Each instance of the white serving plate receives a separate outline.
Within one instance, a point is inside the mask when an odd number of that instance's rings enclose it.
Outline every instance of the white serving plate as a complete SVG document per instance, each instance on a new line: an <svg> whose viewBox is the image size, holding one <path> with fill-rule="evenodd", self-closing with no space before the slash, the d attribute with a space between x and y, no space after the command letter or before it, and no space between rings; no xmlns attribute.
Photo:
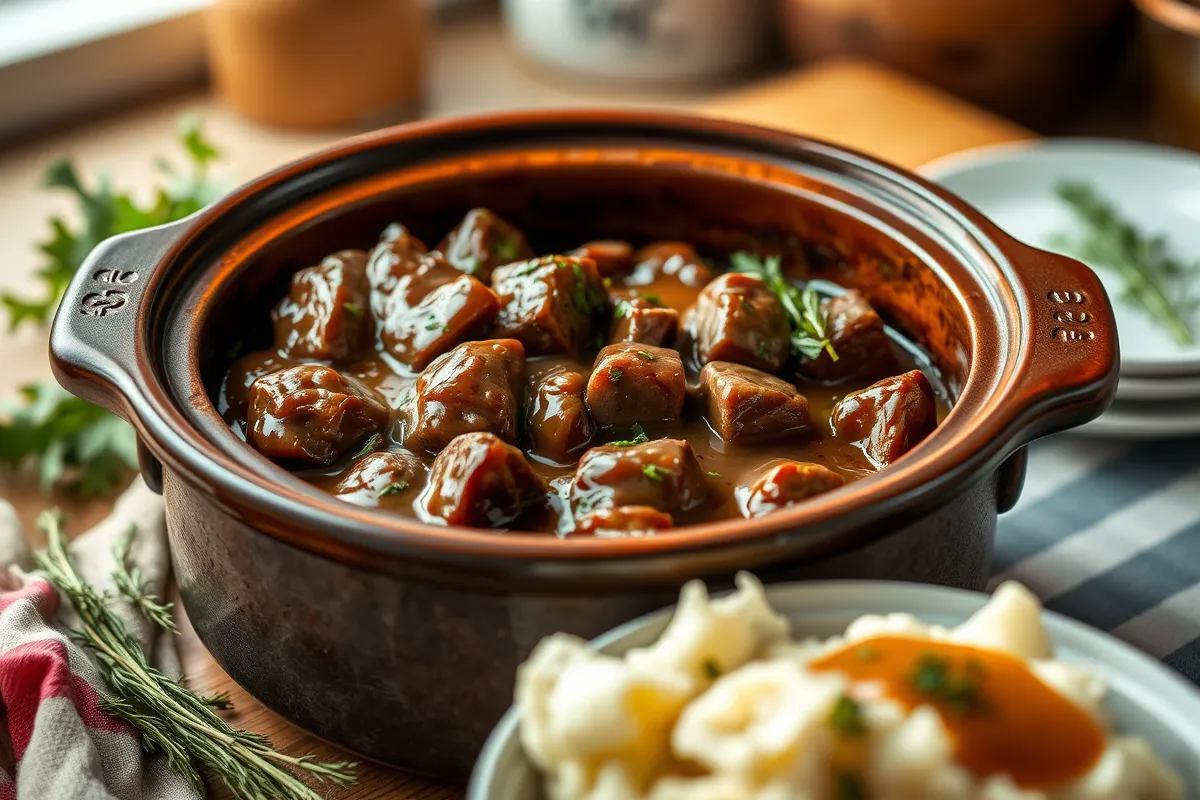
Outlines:
<svg viewBox="0 0 1200 800"><path fill-rule="evenodd" d="M1071 434L1095 438L1143 440L1148 439L1169 439L1183 436L1200 435L1200 398L1182 401L1137 403L1117 401L1099 418L1079 428L1072 429Z"/></svg>
<svg viewBox="0 0 1200 800"><path fill-rule="evenodd" d="M1200 693L1197 688L1152 658L1110 636L1050 611L1042 614L1060 660L1089 664L1109 681L1108 707L1116 730L1146 737L1161 757L1183 775L1189 798L1200 798ZM867 613L909 612L928 622L948 626L959 625L987 602L985 594L919 584L867 581L830 581L781 584L766 587L772 606L791 620L795 638L811 635L826 637L843 632L849 622ZM518 737L518 717L511 709L493 732L477 761L468 792L468 800L541 800L537 774L524 756ZM628 623L596 639L593 644L605 653L620 654L633 647L649 645L659 637L669 621L671 608Z"/></svg>
<svg viewBox="0 0 1200 800"><path fill-rule="evenodd" d="M1200 378L1144 378L1121 376L1117 392L1117 401L1171 401L1195 399L1200 401Z"/></svg>
<svg viewBox="0 0 1200 800"><path fill-rule="evenodd" d="M1185 262L1200 262L1200 156L1181 150L1130 142L1090 139L1052 139L976 148L929 163L920 172L975 206L1007 232L1033 246L1049 249L1055 233L1076 229L1071 209L1055 195L1055 187L1061 180L1086 180L1147 235L1166 234L1172 252ZM1181 347L1163 327L1120 298L1122 282L1105 269L1096 270L1114 301L1122 358L1122 376L1136 377L1182 376L1200 380L1200 309L1191 315L1190 323L1199 343ZM1200 293L1200 281L1192 288Z"/></svg>

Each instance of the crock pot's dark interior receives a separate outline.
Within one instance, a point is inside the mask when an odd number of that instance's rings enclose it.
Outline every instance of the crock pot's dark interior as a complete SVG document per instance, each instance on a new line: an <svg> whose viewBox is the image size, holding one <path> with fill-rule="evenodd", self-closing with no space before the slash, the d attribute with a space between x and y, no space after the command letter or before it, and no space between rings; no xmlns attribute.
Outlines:
<svg viewBox="0 0 1200 800"><path fill-rule="evenodd" d="M210 398L214 398L234 353L268 346L272 338L268 310L286 291L292 272L317 262L327 253L346 248L370 249L386 224L399 220L425 241L438 241L471 207L486 206L524 230L539 252L565 251L589 239L620 238L639 244L663 239L690 241L706 256L721 257L743 248L783 252L786 267L797 276L823 279L863 291L890 324L930 354L952 399L957 397L965 381L970 358L970 333L962 305L938 272L937 263L951 257L927 241L924 250L909 249L851 195L795 176L787 184L691 168L685 163L576 165L568 162L540 163L532 160L517 167L469 169L432 180L405 181L402 172L333 191L261 226L209 270L210 287L204 291L199 369Z"/></svg>

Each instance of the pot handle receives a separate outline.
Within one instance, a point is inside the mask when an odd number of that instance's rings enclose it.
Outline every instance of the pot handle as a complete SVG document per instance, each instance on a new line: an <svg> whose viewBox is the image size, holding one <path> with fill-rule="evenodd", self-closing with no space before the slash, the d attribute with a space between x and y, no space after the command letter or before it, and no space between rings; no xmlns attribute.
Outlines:
<svg viewBox="0 0 1200 800"><path fill-rule="evenodd" d="M1012 407L1021 433L1019 444L1094 420L1108 408L1116 393L1119 368L1119 349L1116 323L1110 300L1097 275L1081 262L1014 241L1006 250L1014 263L1018 265L1028 289L1028 330L1021 332L1028 347L1028 356L1021 360L1019 377L1021 397Z"/></svg>
<svg viewBox="0 0 1200 800"><path fill-rule="evenodd" d="M161 226L116 236L99 244L86 258L63 295L52 326L50 338L50 362L55 379L72 394L119 414L139 432L138 454L141 471L148 484L157 490L161 488L161 466L144 446L140 407L147 401L143 367L148 361L143 334L143 308L150 275L190 222L190 218Z"/></svg>

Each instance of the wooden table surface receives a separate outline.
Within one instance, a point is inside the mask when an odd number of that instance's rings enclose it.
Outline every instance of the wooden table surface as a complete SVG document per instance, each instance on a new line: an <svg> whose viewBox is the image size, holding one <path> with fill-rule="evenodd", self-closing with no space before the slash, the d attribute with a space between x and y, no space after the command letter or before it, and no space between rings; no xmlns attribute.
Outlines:
<svg viewBox="0 0 1200 800"><path fill-rule="evenodd" d="M485 13L455 20L438 32L425 114L433 116L508 108L594 105L690 108L830 139L912 168L934 158L969 147L1029 137L1029 132L909 80L860 62L838 62L771 79L734 93L626 92L560 82L522 63L505 42L493 13ZM70 208L64 198L36 189L43 170L63 153L75 156L86 176L107 169L116 184L146 193L156 182L151 157L175 154L173 136L178 116L190 110L203 113L211 138L226 151L220 172L235 184L337 139L351 131L301 132L264 128L241 119L204 91L197 90L149 102L43 135L0 152L0 288L35 289L30 277L37 265L35 241L44 234L47 215ZM201 692L231 691L235 703L234 724L268 735L283 751L339 760L346 756L293 727L261 706L228 678L184 621L181 657L191 685ZM356 787L328 791L328 797L361 800L380 798L456 798L462 790L369 763L361 766ZM5 339L0 350L0 399L10 399L21 384L48 377L45 332L27 329ZM0 476L0 494L16 504L28 528L39 509L57 503L70 510L78 531L107 513L105 501L81 503L65 494L41 495L31 475ZM213 798L229 797L221 786L213 786Z"/></svg>

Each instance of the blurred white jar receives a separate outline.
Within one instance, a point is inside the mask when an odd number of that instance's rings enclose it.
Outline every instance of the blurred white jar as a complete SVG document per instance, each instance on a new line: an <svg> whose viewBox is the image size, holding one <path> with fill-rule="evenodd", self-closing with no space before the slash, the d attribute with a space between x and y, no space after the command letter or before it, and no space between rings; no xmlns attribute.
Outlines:
<svg viewBox="0 0 1200 800"><path fill-rule="evenodd" d="M695 82L729 77L758 62L768 46L769 20L775 6L767 0L503 0L506 21L515 43L528 56L565 71L586 76L632 81Z"/></svg>

